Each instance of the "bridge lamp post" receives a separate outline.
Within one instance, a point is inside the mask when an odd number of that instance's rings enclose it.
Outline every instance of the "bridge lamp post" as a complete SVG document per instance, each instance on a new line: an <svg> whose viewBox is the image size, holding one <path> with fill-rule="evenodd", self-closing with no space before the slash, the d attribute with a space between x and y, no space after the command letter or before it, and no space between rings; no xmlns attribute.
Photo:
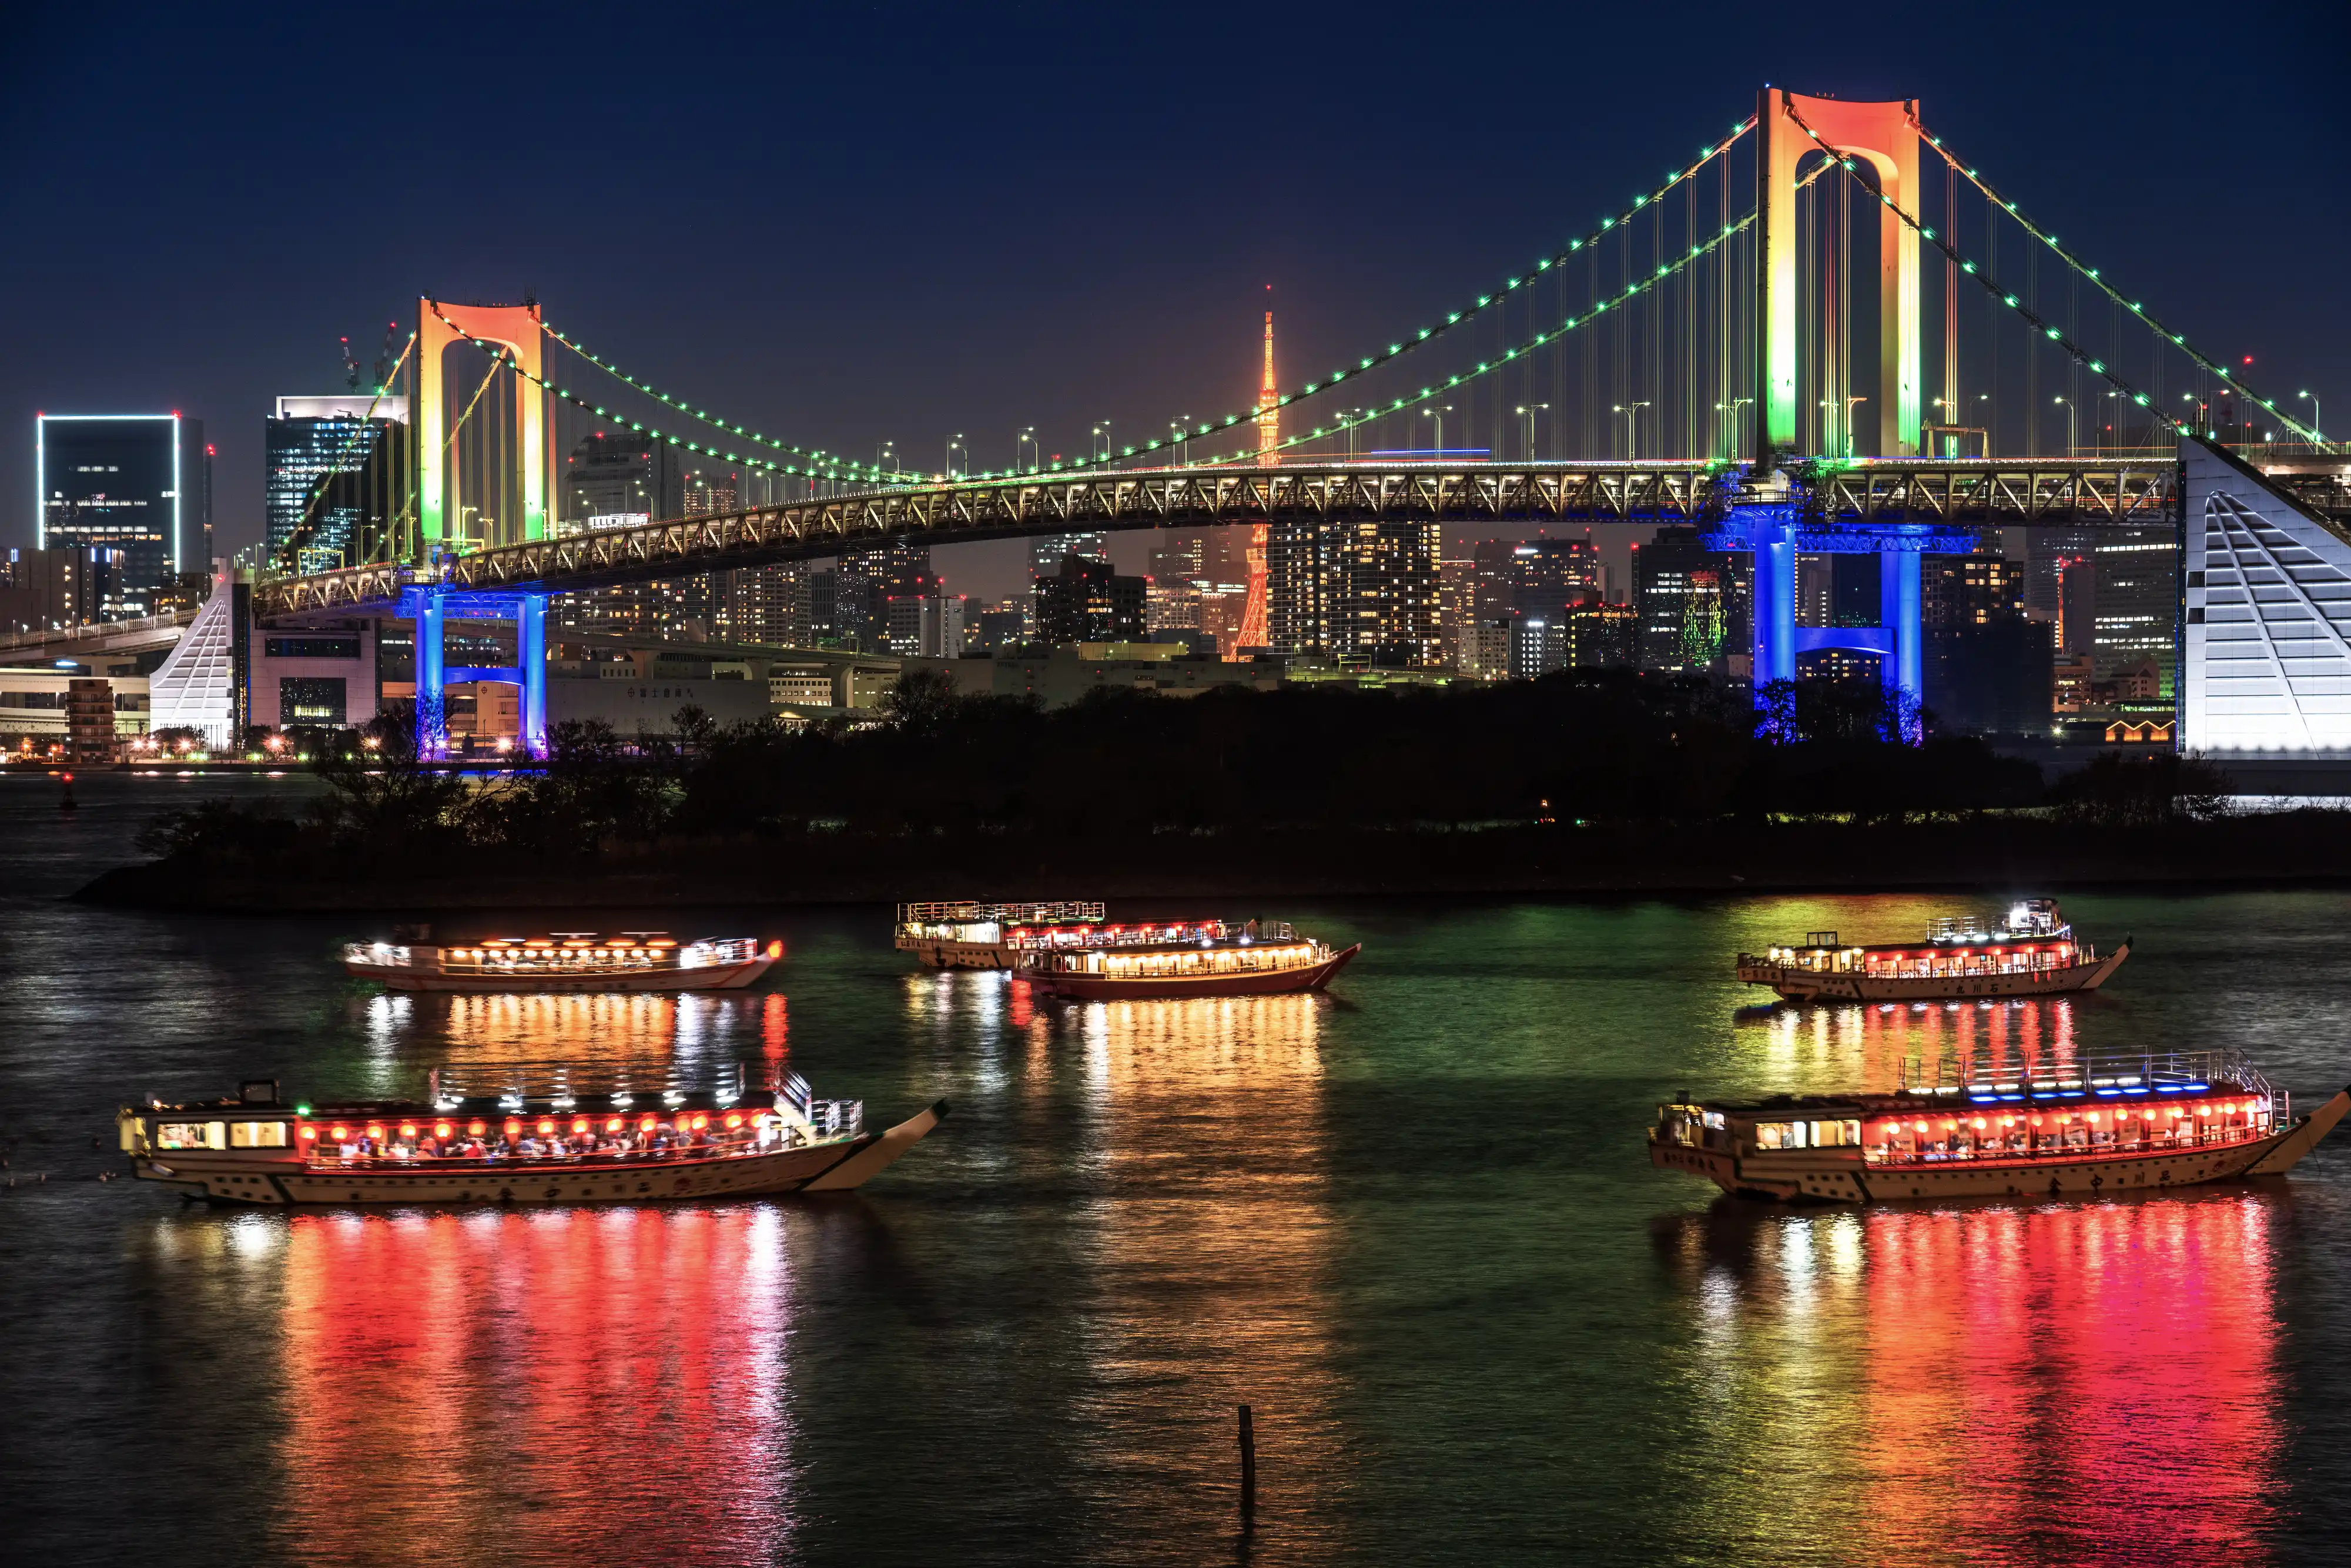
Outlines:
<svg viewBox="0 0 2351 1568"><path fill-rule="evenodd" d="M1612 413L1624 414L1626 422L1625 458L1629 461L1637 461L1637 411L1650 406L1650 402L1644 400L1626 404L1612 405Z"/></svg>
<svg viewBox="0 0 2351 1568"><path fill-rule="evenodd" d="M970 454L962 433L956 433L946 444L946 464L947 476L951 479L956 477L955 455L960 449L964 454L964 473L967 476L970 471Z"/></svg>
<svg viewBox="0 0 2351 1568"><path fill-rule="evenodd" d="M875 466L875 478L878 483L883 473L894 465L894 440L884 440L878 444Z"/></svg>
<svg viewBox="0 0 2351 1568"><path fill-rule="evenodd" d="M2304 390L2296 393L2297 398L2309 401L2313 403L2313 442L2323 443L2323 416L2319 397Z"/></svg>
<svg viewBox="0 0 2351 1568"><path fill-rule="evenodd" d="M1020 467L1020 447L1025 444L1031 449L1032 456L1038 449L1034 427L1030 426L1023 428L1016 433L1016 451L1014 467L1016 471Z"/></svg>
<svg viewBox="0 0 2351 1568"><path fill-rule="evenodd" d="M1444 454L1443 434L1443 415L1453 411L1453 405L1444 405L1440 408L1422 410L1423 417L1431 417L1435 422L1435 444L1433 455L1441 462Z"/></svg>
<svg viewBox="0 0 2351 1568"><path fill-rule="evenodd" d="M1728 427L1726 451L1732 454L1742 448L1744 438L1744 418L1740 409L1755 401L1749 397L1739 397L1726 402L1719 402L1714 404L1716 411L1729 413Z"/></svg>
<svg viewBox="0 0 2351 1568"><path fill-rule="evenodd" d="M1865 395L1852 395L1845 398L1843 416L1844 455L1850 457L1854 455L1854 436L1853 430L1855 407L1861 402L1869 400Z"/></svg>
<svg viewBox="0 0 2351 1568"><path fill-rule="evenodd" d="M1514 411L1525 420L1524 444L1526 460L1531 463L1535 461L1535 444L1534 436L1536 410L1547 412L1552 408L1548 402L1531 405L1519 405Z"/></svg>
<svg viewBox="0 0 2351 1568"><path fill-rule="evenodd" d="M1108 434L1111 421L1103 420L1093 426L1090 439L1090 461L1110 462L1112 448ZM1096 442L1100 443L1101 450L1098 457L1093 447Z"/></svg>
<svg viewBox="0 0 2351 1568"><path fill-rule="evenodd" d="M2068 444L2067 455L2071 457L2076 455L2078 442L2077 404L2063 395L2053 397L2053 405L2062 405L2065 408L2068 423Z"/></svg>

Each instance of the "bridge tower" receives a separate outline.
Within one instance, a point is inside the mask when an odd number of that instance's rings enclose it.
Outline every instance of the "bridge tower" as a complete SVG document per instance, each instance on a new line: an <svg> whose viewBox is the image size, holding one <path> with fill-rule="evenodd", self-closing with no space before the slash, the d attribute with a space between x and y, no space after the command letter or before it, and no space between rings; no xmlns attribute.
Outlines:
<svg viewBox="0 0 2351 1568"><path fill-rule="evenodd" d="M1922 405L1919 235L1894 210L1917 213L1919 195L1918 101L1854 102L1800 95L1767 86L1759 96L1757 129L1758 288L1756 374L1756 462L1767 473L1775 456L1793 450L1799 431L1797 176L1802 158L1825 145L1871 171L1879 192L1894 204L1880 211L1877 455L1908 455L1918 452Z"/></svg>
<svg viewBox="0 0 2351 1568"><path fill-rule="evenodd" d="M1972 539L1903 524L1843 530L1810 519L1802 492L1772 471L1795 455L1800 426L1800 354L1797 235L1798 172L1805 157L1827 148L1868 172L1878 192L1894 204L1881 208L1878 284L1877 456L1916 455L1920 446L1922 366L1919 235L1894 210L1916 211L1919 194L1917 100L1854 102L1800 95L1767 86L1758 102L1757 209L1759 219L1755 362L1756 444L1748 498L1730 507L1720 544L1753 551L1752 673L1759 707L1769 706L1768 685L1794 681L1798 653L1832 647L1876 653L1883 686L1915 740L1914 715L1922 694L1921 555L1926 551L1966 553ZM1880 625L1865 628L1798 627L1794 622L1799 551L1877 554L1880 565Z"/></svg>
<svg viewBox="0 0 2351 1568"><path fill-rule="evenodd" d="M425 298L419 300L417 345L417 550L426 566L455 542L448 530L452 472L447 460L455 444L445 433L448 403L444 351L466 338L504 347L516 364L514 424L519 439L510 459L523 504L522 541L542 539L548 535L547 497L554 456L543 391L545 333L538 305L458 306ZM430 586L405 590L401 611L415 623L416 738L420 757L446 756L445 685L451 681L510 683L519 688L520 747L530 756L545 754L546 731L545 592L468 593L460 598ZM453 618L514 620L517 642L516 665L446 667L442 640L446 620Z"/></svg>

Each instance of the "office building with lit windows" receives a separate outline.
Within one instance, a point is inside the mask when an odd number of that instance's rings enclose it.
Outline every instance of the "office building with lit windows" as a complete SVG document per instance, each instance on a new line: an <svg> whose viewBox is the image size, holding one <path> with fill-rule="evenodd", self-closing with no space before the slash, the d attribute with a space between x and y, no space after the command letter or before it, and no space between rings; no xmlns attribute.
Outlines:
<svg viewBox="0 0 2351 1568"><path fill-rule="evenodd" d="M36 468L38 549L110 552L116 572L100 619L148 614L181 573L205 571L211 489L202 422L173 413L147 415L37 415Z"/></svg>
<svg viewBox="0 0 2351 1568"><path fill-rule="evenodd" d="M1441 662L1438 526L1431 519L1380 518L1353 522L1283 521L1270 527L1267 555L1267 615L1269 642L1280 653L1330 659L1343 665L1378 668L1434 667Z"/></svg>
<svg viewBox="0 0 2351 1568"><path fill-rule="evenodd" d="M280 397L265 427L265 541L268 559L308 573L387 558L395 551L390 534L402 510L411 476L406 398L392 394L377 398L354 394L315 397Z"/></svg>

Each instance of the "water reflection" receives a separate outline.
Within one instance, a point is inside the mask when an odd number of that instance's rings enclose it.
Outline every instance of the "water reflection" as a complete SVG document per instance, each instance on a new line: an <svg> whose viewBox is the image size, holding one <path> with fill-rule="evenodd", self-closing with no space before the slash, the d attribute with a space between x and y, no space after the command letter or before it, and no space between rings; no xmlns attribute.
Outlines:
<svg viewBox="0 0 2351 1568"><path fill-rule="evenodd" d="M1785 1081L1833 1080L1841 1087L1891 1088L1900 1082L1906 1063L1932 1072L1947 1063L2011 1063L2028 1067L2071 1062L2075 1059L2079 1009L2095 1005L2074 997L1906 1003L1852 1003L1741 1009L1736 1020L1760 1038L1771 1071Z"/></svg>
<svg viewBox="0 0 2351 1568"><path fill-rule="evenodd" d="M594 994L375 995L360 1003L369 1057L368 1092L381 1096L413 1093L422 1069L440 1065L477 1070L555 1063L581 1067L673 1067L685 1079L706 1077L741 1060L779 1070L789 1061L789 998L781 993L688 994Z"/></svg>
<svg viewBox="0 0 2351 1568"><path fill-rule="evenodd" d="M2033 1207L1997 1205L1790 1213L1728 1200L1663 1227L1664 1247L1691 1297L1694 1354L1715 1397L1698 1439L1712 1448L1696 1465L1713 1483L1704 1505L1792 1532L1829 1555L1869 1561L2247 1563L2249 1542L2270 1527L2284 1440L2275 1302L2277 1193L2221 1189L2188 1197ZM1763 1473L1774 1478L1771 1497L1750 1490Z"/></svg>
<svg viewBox="0 0 2351 1568"><path fill-rule="evenodd" d="M373 1563L465 1541L517 1562L598 1557L624 1538L627 1561L740 1563L770 1556L790 1526L793 1419L786 1348L796 1293L781 1210L752 1204L718 1209L635 1209L402 1216L296 1215L285 1221L283 1340L289 1406L282 1442L283 1506L297 1561Z"/></svg>

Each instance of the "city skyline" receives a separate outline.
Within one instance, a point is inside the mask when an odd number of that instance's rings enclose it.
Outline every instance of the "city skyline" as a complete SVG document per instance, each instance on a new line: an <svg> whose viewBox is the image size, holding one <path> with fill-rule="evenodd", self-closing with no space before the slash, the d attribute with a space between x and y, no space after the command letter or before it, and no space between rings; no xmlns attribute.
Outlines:
<svg viewBox="0 0 2351 1568"><path fill-rule="evenodd" d="M5 261L19 297L48 301L0 371L0 413L29 433L34 413L184 407L219 448L216 510L223 554L260 536L263 423L277 397L336 392L340 345L424 289L449 298L541 296L608 350L705 403L852 455L891 439L903 463L936 469L952 461L1000 467L1031 425L1042 454L1081 452L1095 424L1143 435L1171 416L1246 410L1254 391L1255 328L1270 280L1290 364L1342 356L1547 247L1623 197L1625 172L1687 157L1685 129L1718 105L1726 125L1764 78L1826 92L1918 95L1936 120L2040 204L2079 214L2068 245L2102 257L2208 343L2253 353L2261 385L2289 397L2340 358L2345 312L2315 270L2342 218L2283 203L2338 170L2342 111L2321 92L2312 49L2281 50L2256 28L2202 34L2198 66L2206 79L2266 73L2239 135L2254 160L2180 121L2145 159L2096 112L1967 68L1994 45L1892 22L1865 46L1798 25L1761 51L1709 51L1663 117L1634 89L1598 85L1575 118L1495 109L1509 152L1469 160L1413 146L1382 173L1321 161L1302 196L1273 203L1263 225L1206 225L1210 241L1173 248L1091 237L1083 250L1039 245L1017 216L1040 200L1081 212L1141 180L1181 199L1229 200L1244 137L1223 123L1074 105L1105 133L1004 192L982 153L1034 138L1034 110L991 110L981 135L944 142L922 119L827 144L820 177L830 221L880 223L917 172L988 238L946 265L919 250L853 268L803 246L765 273L737 256L792 226L743 183L764 145L755 125L721 138L666 128L656 109L688 85L651 65L624 170L730 215L689 288L645 287L644 262L628 250L518 240L532 224L450 232L420 220L440 200L495 192L522 218L577 191L576 160L517 171L455 131L428 131L426 158L386 157L371 200L323 212L286 208L238 165L172 194L182 260L157 276L113 242L66 240ZM167 42L185 43L156 92L88 138L44 155L19 134L7 177L34 228L71 237L91 193L143 180L173 127L225 159L258 130L234 93L195 93L186 83L260 80L278 50L365 61L360 97L456 102L463 73L436 78L423 54L304 16L280 39L159 34L110 44L117 74L159 76ZM1364 246L1343 214L1401 182L1514 191L1508 221L1399 247ZM2224 177L2241 245L2271 256L2274 287L2237 290L2174 247L2140 244L2147 210L2174 211L2173 190ZM1027 49L1079 61L1159 46L1118 20L1071 34L941 21L938 34L986 61ZM2157 55L2158 26L2104 39L2063 18L2035 29L2053 59L2124 68ZM597 33L574 13L493 20L479 47L527 37L555 76ZM1298 83L1307 118L1376 139L1399 126L1399 107ZM32 543L30 440L1 442L0 543ZM1021 576L1019 548L960 547L941 564L959 590L993 599ZM46 74L18 61L12 114L53 117L73 72ZM50 16L37 59L83 58L93 38ZM1281 193L1279 161L1242 177L1250 195ZM285 247L286 266L257 252L299 228L316 242ZM1274 89L1213 87L1250 108ZM263 101L309 103L268 78ZM795 89L818 97L849 89L831 77ZM1304 43L1275 17L1269 47ZM1131 571L1147 546L1139 537L1115 556ZM1507 22L1540 40L1562 24ZM1316 48L1369 49L1368 40L1317 40ZM1577 20L1604 36L1627 24Z"/></svg>

